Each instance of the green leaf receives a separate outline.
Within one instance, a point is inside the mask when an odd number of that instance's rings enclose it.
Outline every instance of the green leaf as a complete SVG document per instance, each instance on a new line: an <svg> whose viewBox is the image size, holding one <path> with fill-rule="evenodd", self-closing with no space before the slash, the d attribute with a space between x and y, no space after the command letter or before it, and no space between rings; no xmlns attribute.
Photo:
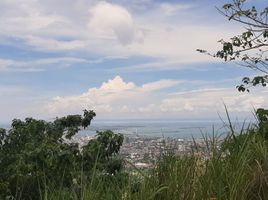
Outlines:
<svg viewBox="0 0 268 200"><path fill-rule="evenodd" d="M232 7L234 5L230 4L224 4L223 7L223 9L228 9Z"/></svg>

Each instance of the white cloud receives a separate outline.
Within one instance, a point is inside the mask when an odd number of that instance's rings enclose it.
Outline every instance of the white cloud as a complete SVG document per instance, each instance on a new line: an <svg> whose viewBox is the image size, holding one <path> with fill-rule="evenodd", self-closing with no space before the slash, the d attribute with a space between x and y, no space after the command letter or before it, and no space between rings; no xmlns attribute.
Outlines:
<svg viewBox="0 0 268 200"><path fill-rule="evenodd" d="M161 13L163 13L168 16L170 16L174 15L178 12L180 11L187 10L193 7L192 5L186 4L173 4L167 3L163 3L159 5Z"/></svg>
<svg viewBox="0 0 268 200"><path fill-rule="evenodd" d="M265 99L268 98L268 93L259 91L250 93L239 93L235 88L217 89L202 89L198 90L174 93L168 93L166 89L171 87L178 90L182 81L172 80L162 80L146 84L139 86L132 82L126 82L119 75L113 79L103 83L99 88L91 88L86 92L80 95L74 96L57 97L50 101L46 108L51 114L61 114L76 113L85 108L91 109L95 110L100 118L111 118L115 119L120 118L169 118L192 119L213 119L217 118L218 112L224 112L223 102L226 104L230 113L243 118L250 115L253 108L264 107L268 105Z"/></svg>
<svg viewBox="0 0 268 200"><path fill-rule="evenodd" d="M0 108L2 112L0 114L0 121L10 120L16 117L23 118L30 116L46 119L51 119L57 116L80 113L84 109L92 109L96 111L98 119L180 119L184 120L191 119L218 119L218 111L223 117L225 116L223 103L225 103L231 116L237 117L242 120L248 117L252 117L251 112L253 108L268 107L267 99L268 92L262 88L260 91L256 88L249 93L240 93L234 88L218 88L202 89L182 92L184 84L192 84L184 81L176 80L161 80L141 85L131 82L124 81L119 75L112 79L102 83L99 87L90 88L82 94L67 96L57 96L52 97L38 91L12 86L0 86ZM178 91L172 93L167 91Z"/></svg>
<svg viewBox="0 0 268 200"><path fill-rule="evenodd" d="M153 91L162 89L172 87L178 85L178 84L183 82L184 81L168 80L161 80L159 81L154 82L150 83L149 83L142 85L141 90L145 92L149 91Z"/></svg>
<svg viewBox="0 0 268 200"><path fill-rule="evenodd" d="M100 88L101 91L111 93L109 92L114 92L131 90L135 88L135 84L131 82L127 83L126 84L120 76L116 76L114 79L110 80L109 79L106 83L105 81Z"/></svg>
<svg viewBox="0 0 268 200"><path fill-rule="evenodd" d="M90 9L90 15L91 15L89 23L89 31L94 31L98 37L110 37L114 34L121 44L125 45L131 43L135 40L142 36L142 32L138 31L135 26L134 21L130 13L123 7L118 5L112 4L105 2L101 2L97 4L97 5Z"/></svg>
<svg viewBox="0 0 268 200"><path fill-rule="evenodd" d="M151 1L142 1L144 5L151 6L150 9L142 10L132 9L133 6L142 4L137 1L129 1L119 4L93 0L89 1L84 0L70 1L37 1L31 0L9 1L4 0L0 2L0 28L0 36L1 40L7 40L11 37L25 42L26 47L28 45L35 50L42 51L67 52L78 53L82 52L90 54L92 53L102 56L143 56L152 58L156 58L161 62L175 62L179 63L204 62L211 61L211 58L200 54L195 51L197 48L212 49L217 49L216 41L221 38L232 36L234 31L226 30L225 26L220 23L216 25L205 22L199 23L198 17L194 15L194 11L192 5L176 3L177 4L161 3L157 4ZM167 16L183 11L187 11L192 9L187 15L187 17L171 17ZM12 44L17 45L17 40ZM151 64L150 70L153 68Z"/></svg>
<svg viewBox="0 0 268 200"><path fill-rule="evenodd" d="M23 60L0 59L0 71L44 71L46 67L52 67L50 66L57 67L68 67L75 64L96 64L104 62L109 60L120 59L126 59L126 57L120 56L114 56L108 57L110 56L106 57L103 57L91 60L86 59L82 58L72 57L56 57L37 59L33 59L25 61Z"/></svg>
<svg viewBox="0 0 268 200"><path fill-rule="evenodd" d="M259 91L254 91L250 93L240 93L235 89L224 89L217 88L213 89L204 89L198 90L179 93L170 94L167 98L163 99L160 105L161 111L169 113L180 112L184 112L186 113L190 111L189 115L193 117L193 118L204 115L210 116L218 112L223 111L223 104L226 104L229 112L234 114L238 116L248 116L254 107L256 108L263 107L267 107L268 105L265 100L267 93Z"/></svg>
<svg viewBox="0 0 268 200"><path fill-rule="evenodd" d="M37 50L41 50L53 52L60 51L73 51L80 50L84 48L86 48L87 44L84 41L80 40L62 41L55 39L51 38L47 38L36 36L26 36L23 38L27 41L28 45L32 46L33 48Z"/></svg>
<svg viewBox="0 0 268 200"><path fill-rule="evenodd" d="M0 22L0 26L5 28L0 30L2 34L9 34L15 36L23 36L35 34L43 34L43 31L51 25L55 24L59 24L68 23L68 20L63 16L58 15L53 13L49 13L49 10L44 10L41 3L37 1L31 0L23 0L15 1L11 0L11 1L4 0L0 2L1 7Z"/></svg>
<svg viewBox="0 0 268 200"><path fill-rule="evenodd" d="M200 60L190 60L184 59L174 60L164 59L157 61L150 62L125 66L116 67L116 68L112 70L116 70L122 72L140 72L155 71L159 71L178 70L183 70L192 68L192 69L197 67L195 66L189 66L188 64L198 63L200 64L201 63L208 62L209 59L210 61L210 63L217 63L221 62L220 60L215 58L213 59L210 57L202 55L203 57L203 59L200 58ZM204 68L198 68L200 69L195 69L198 70L207 70Z"/></svg>
<svg viewBox="0 0 268 200"><path fill-rule="evenodd" d="M50 102L48 106L48 110L52 113L65 113L78 111L84 108L91 108L95 110L102 115L104 115L108 112L117 114L116 113L120 112L125 113L128 111L131 113L140 106L151 101L151 97L154 96L154 92L161 89L172 87L178 84L180 82L173 80L162 80L155 82L145 84L141 86L137 86L132 82L126 82L119 76L117 76L113 79L103 83L99 88L91 88L86 92L78 96L56 97Z"/></svg>

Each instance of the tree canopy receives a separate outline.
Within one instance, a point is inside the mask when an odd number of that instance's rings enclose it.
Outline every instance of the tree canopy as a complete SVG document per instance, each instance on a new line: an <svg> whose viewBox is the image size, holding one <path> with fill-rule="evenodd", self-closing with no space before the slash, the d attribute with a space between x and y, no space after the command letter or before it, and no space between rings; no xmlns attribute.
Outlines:
<svg viewBox="0 0 268 200"><path fill-rule="evenodd" d="M241 85L237 86L238 90L243 92L248 91L250 87L258 85L266 86L268 82L268 53L267 55L268 47L268 6L263 8L258 8L251 4L250 0L233 0L232 2L224 4L218 11L223 15L228 18L228 20L237 22L245 27L245 31L240 34L233 37L228 41L222 40L218 41L222 44L222 49L213 54L201 49L197 49L199 52L208 54L214 57L222 59L225 61L237 61L239 64L257 71L261 74L254 77L243 77Z"/></svg>
<svg viewBox="0 0 268 200"><path fill-rule="evenodd" d="M81 175L84 178L89 177L93 169L103 171L107 173L115 173L121 169L123 163L114 157L118 153L123 142L123 136L120 134L115 134L111 131L98 132L94 139L88 141L86 145L80 148L78 143L71 142L74 135L76 135L81 128L85 128L89 126L92 120L96 115L94 111L84 110L83 116L79 115L69 115L65 117L57 118L51 122L29 118L24 120L14 119L9 130L4 129L0 129L0 199L10 196L15 199L38 199L38 195L47 182L51 184L61 184L65 187L69 187L73 184L73 180L81 180Z"/></svg>

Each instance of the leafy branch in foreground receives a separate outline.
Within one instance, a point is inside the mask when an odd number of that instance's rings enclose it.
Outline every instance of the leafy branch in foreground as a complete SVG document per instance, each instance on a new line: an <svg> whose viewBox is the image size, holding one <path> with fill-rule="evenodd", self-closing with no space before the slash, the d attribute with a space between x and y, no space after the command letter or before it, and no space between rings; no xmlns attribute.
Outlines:
<svg viewBox="0 0 268 200"><path fill-rule="evenodd" d="M246 27L245 31L239 35L233 37L228 41L222 40L218 41L222 44L222 49L213 54L201 49L196 50L214 57L222 59L225 61L237 61L241 65L257 71L262 73L261 75L253 77L254 78L244 77L242 80L242 84L236 87L241 92L248 91L250 87L258 85L265 87L268 82L268 57L267 53L268 49L268 6L263 8L259 10L254 6L249 3L251 1L243 0L233 0L232 2L226 4L220 9L218 9L219 12L230 20L237 22Z"/></svg>

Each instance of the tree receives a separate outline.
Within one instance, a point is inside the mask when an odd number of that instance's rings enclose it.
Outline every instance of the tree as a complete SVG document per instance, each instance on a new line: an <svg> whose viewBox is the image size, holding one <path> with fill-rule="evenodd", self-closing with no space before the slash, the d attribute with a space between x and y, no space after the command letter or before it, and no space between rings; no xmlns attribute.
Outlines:
<svg viewBox="0 0 268 200"><path fill-rule="evenodd" d="M82 171L85 179L89 179L95 163L97 164L95 170L105 170L108 174L112 168L106 163L113 164L114 157L119 151L123 141L123 136L120 134L115 134L111 131L98 132L96 138L89 141L81 151L77 143L66 142L66 140L71 139L81 128L85 128L89 126L92 120L96 115L94 111L84 110L83 116L79 115L69 115L65 117L57 118L52 122L47 122L43 120L38 120L31 118L26 118L25 120L13 119L10 130L0 129L0 199L5 199L8 195L16 199L38 199L40 194L45 188L47 184L53 185L65 187L69 188L73 184L73 180L81 180ZM113 172L121 169L120 165ZM119 165L117 160L115 164Z"/></svg>
<svg viewBox="0 0 268 200"><path fill-rule="evenodd" d="M228 41L221 40L219 41L222 45L222 49L214 54L209 53L205 50L197 49L199 52L208 54L214 57L222 59L225 61L237 61L239 64L257 71L261 73L260 75L253 77L243 77L241 85L237 86L238 90L243 92L248 91L250 87L258 85L266 86L268 82L268 57L267 53L268 49L268 7L263 8L259 10L256 6L250 5L250 1L244 0L233 0L232 2L226 4L220 9L218 9L220 13L226 17L230 20L237 22L246 27L244 32L241 34L233 37Z"/></svg>
<svg viewBox="0 0 268 200"><path fill-rule="evenodd" d="M114 134L111 130L107 130L102 132L97 132L97 136L96 136L95 140L90 140L87 145L86 145L82 148L83 160L84 166L85 164L85 169L90 170L93 166L94 164L98 164L98 168L101 169L107 169L108 173L114 174L118 171L120 171L122 167L122 161L121 163L119 158L119 160L114 158L115 155L119 153L120 148L123 142L123 135L121 134Z"/></svg>

